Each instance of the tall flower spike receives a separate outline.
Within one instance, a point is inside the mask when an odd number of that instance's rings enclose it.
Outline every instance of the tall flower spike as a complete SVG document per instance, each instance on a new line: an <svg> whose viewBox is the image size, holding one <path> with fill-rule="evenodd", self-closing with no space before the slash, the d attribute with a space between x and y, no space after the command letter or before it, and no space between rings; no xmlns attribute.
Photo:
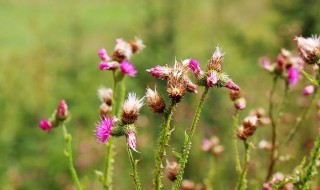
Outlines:
<svg viewBox="0 0 320 190"><path fill-rule="evenodd" d="M131 76L135 76L136 75L138 71L135 69L134 65L129 62L130 61L125 60L121 62L120 67L120 68L122 72Z"/></svg>
<svg viewBox="0 0 320 190"><path fill-rule="evenodd" d="M126 135L127 143L132 150L137 151L136 148L136 140L135 131L133 130L131 130L127 132Z"/></svg>
<svg viewBox="0 0 320 190"><path fill-rule="evenodd" d="M203 72L200 67L200 63L196 60L194 59L190 59L189 66L190 68L194 73L197 79L199 75L203 74Z"/></svg>
<svg viewBox="0 0 320 190"><path fill-rule="evenodd" d="M224 55L221 50L221 48L217 47L216 48L216 49L211 58L207 67L208 67L208 70L215 70L219 72L221 72L223 68L223 58L224 60L223 55Z"/></svg>
<svg viewBox="0 0 320 190"><path fill-rule="evenodd" d="M115 124L117 120L114 116L113 118L106 118L102 119L101 123L97 123L96 126L96 130L94 131L96 136L97 136L97 140L102 143L103 143L107 142L111 134L112 130L112 128Z"/></svg>
<svg viewBox="0 0 320 190"><path fill-rule="evenodd" d="M160 66L158 65L150 69L145 70L153 76L153 77L163 79L167 79L171 70L169 67L165 66Z"/></svg>
<svg viewBox="0 0 320 190"><path fill-rule="evenodd" d="M100 48L98 52L98 54L100 58L102 61L106 61L110 60L110 59L109 55L108 55L106 50L104 48Z"/></svg>
<svg viewBox="0 0 320 190"><path fill-rule="evenodd" d="M129 93L128 96L127 100L125 100L124 104L123 104L121 120L123 124L133 124L137 119L139 115L139 112L141 108L143 105L143 97L142 99L138 99L135 93Z"/></svg>
<svg viewBox="0 0 320 190"><path fill-rule="evenodd" d="M156 91L156 88L154 91L148 87L146 93L146 100L148 105L151 109L153 112L158 113L162 113L165 109L165 103L163 99L160 94Z"/></svg>
<svg viewBox="0 0 320 190"><path fill-rule="evenodd" d="M299 52L300 56L305 62L310 64L314 64L318 62L320 58L320 37L314 36L308 38L300 37L295 37L294 40L297 41L297 48Z"/></svg>
<svg viewBox="0 0 320 190"><path fill-rule="evenodd" d="M62 119L66 119L68 115L68 107L64 99L61 99L59 103L58 107L56 111L56 115L60 118Z"/></svg>
<svg viewBox="0 0 320 190"><path fill-rule="evenodd" d="M43 120L39 123L39 127L43 130L45 130L49 132L50 132L50 131L52 127L51 121L50 123L49 121L45 119Z"/></svg>

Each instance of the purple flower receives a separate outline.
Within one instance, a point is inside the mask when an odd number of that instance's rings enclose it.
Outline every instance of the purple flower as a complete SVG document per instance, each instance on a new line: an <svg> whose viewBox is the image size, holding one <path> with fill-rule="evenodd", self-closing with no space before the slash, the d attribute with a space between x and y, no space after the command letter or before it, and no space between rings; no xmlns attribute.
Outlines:
<svg viewBox="0 0 320 190"><path fill-rule="evenodd" d="M117 68L116 62L112 61L113 62L100 62L99 67L100 70L113 70Z"/></svg>
<svg viewBox="0 0 320 190"><path fill-rule="evenodd" d="M300 75L300 71L297 69L293 67L290 67L287 71L289 83L292 87L293 86L298 82Z"/></svg>
<svg viewBox="0 0 320 190"><path fill-rule="evenodd" d="M50 123L49 121L45 119L43 120L39 123L39 127L43 130L45 130L49 132L50 132L50 131L52 127L51 121Z"/></svg>
<svg viewBox="0 0 320 190"><path fill-rule="evenodd" d="M95 133L97 137L97 140L101 142L102 143L107 142L109 137L110 136L112 131L112 127L113 127L117 119L114 117L112 118L106 118L102 119L101 123L97 123Z"/></svg>
<svg viewBox="0 0 320 190"><path fill-rule="evenodd" d="M198 61L194 59L190 59L189 66L189 67L194 73L196 77L197 77L203 73L203 72L200 67L200 65Z"/></svg>
<svg viewBox="0 0 320 190"><path fill-rule="evenodd" d="M308 95L312 94L315 90L315 86L313 85L309 85L305 87L303 93L304 95Z"/></svg>
<svg viewBox="0 0 320 190"><path fill-rule="evenodd" d="M129 130L131 131L127 132L126 137L127 138L127 142L129 146L132 150L136 151L136 138L134 130Z"/></svg>
<svg viewBox="0 0 320 190"><path fill-rule="evenodd" d="M104 48L100 48L98 52L98 54L102 61L106 61L110 60L110 59L109 55L108 55L106 50Z"/></svg>
<svg viewBox="0 0 320 190"><path fill-rule="evenodd" d="M158 65L150 69L145 70L153 76L153 77L162 79L166 79L169 75L171 69L170 68L165 66L160 66Z"/></svg>
<svg viewBox="0 0 320 190"><path fill-rule="evenodd" d="M135 76L137 72L137 71L134 66L134 65L129 62L130 61L125 60L120 63L120 68L122 72L131 76Z"/></svg>
<svg viewBox="0 0 320 190"><path fill-rule="evenodd" d="M209 73L206 79L207 81L207 85L208 87L212 87L218 82L219 78L219 74L216 72L213 71Z"/></svg>
<svg viewBox="0 0 320 190"><path fill-rule="evenodd" d="M273 71L274 69L273 65L272 65L270 60L267 58L262 58L260 62L260 64L262 67L264 69L268 71Z"/></svg>
<svg viewBox="0 0 320 190"><path fill-rule="evenodd" d="M68 107L64 99L61 99L59 103L58 107L56 111L56 115L63 118L66 118L68 114Z"/></svg>
<svg viewBox="0 0 320 190"><path fill-rule="evenodd" d="M246 105L246 100L242 97L240 98L235 101L235 105L236 109L241 110L245 109Z"/></svg>
<svg viewBox="0 0 320 190"><path fill-rule="evenodd" d="M230 79L228 79L226 83L226 86L224 86L232 90L239 91L240 89L241 88Z"/></svg>

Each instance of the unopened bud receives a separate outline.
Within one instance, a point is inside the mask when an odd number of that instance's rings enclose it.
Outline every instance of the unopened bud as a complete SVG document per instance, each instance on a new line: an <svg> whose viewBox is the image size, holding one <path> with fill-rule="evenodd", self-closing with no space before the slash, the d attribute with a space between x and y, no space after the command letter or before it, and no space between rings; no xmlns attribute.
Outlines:
<svg viewBox="0 0 320 190"><path fill-rule="evenodd" d="M305 94L306 96L311 94L314 93L316 87L313 85L309 85L305 87L303 92L304 96Z"/></svg>
<svg viewBox="0 0 320 190"><path fill-rule="evenodd" d="M52 127L52 123L49 121L45 119L43 120L39 123L39 127L43 130L45 130L49 132L50 132L50 131Z"/></svg>
<svg viewBox="0 0 320 190"><path fill-rule="evenodd" d="M234 104L236 109L241 110L245 109L246 105L246 100L242 97L238 99L234 102L236 104Z"/></svg>
<svg viewBox="0 0 320 190"><path fill-rule="evenodd" d="M142 51L145 47L144 43L143 42L140 38L136 37L135 36L134 40L132 40L129 42L132 48L132 53L138 53Z"/></svg>
<svg viewBox="0 0 320 190"><path fill-rule="evenodd" d="M113 94L113 92L111 88L106 88L102 87L98 89L98 95L100 100L108 105L111 106L112 102Z"/></svg>
<svg viewBox="0 0 320 190"><path fill-rule="evenodd" d="M102 103L99 108L100 116L102 118L106 117L111 115L112 111L112 106L107 105L109 104L103 103Z"/></svg>
<svg viewBox="0 0 320 190"><path fill-rule="evenodd" d="M233 101L234 101L240 98L241 96L241 92L240 91L230 90L229 94L229 98Z"/></svg>
<svg viewBox="0 0 320 190"><path fill-rule="evenodd" d="M155 90L153 91L152 89L148 88L147 89L146 96L146 100L148 105L153 112L158 113L163 113L164 109L165 111L165 106L166 106L164 101L160 94Z"/></svg>
<svg viewBox="0 0 320 190"><path fill-rule="evenodd" d="M68 107L64 99L61 99L59 103L58 107L56 111L56 115L60 118L58 119L62 119L63 120L67 118L68 114Z"/></svg>
<svg viewBox="0 0 320 190"><path fill-rule="evenodd" d="M171 181L175 181L177 178L180 166L177 162L173 161L171 162L167 162L166 171L167 176Z"/></svg>

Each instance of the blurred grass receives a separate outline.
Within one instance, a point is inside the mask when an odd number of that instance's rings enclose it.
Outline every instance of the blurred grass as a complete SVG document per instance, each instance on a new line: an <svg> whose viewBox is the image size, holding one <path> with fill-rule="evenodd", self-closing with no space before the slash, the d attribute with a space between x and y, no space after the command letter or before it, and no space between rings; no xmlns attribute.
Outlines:
<svg viewBox="0 0 320 190"><path fill-rule="evenodd" d="M97 108L100 104L95 91L102 85L111 87L112 81L110 73L98 71L97 51L101 46L111 51L114 45L114 40L119 37L129 39L136 35L144 39L147 47L144 52L132 59L140 73L137 77L127 80L127 91L135 91L142 97L146 86L157 84L159 91L165 94L164 83L153 78L143 71L155 65L173 64L174 58L181 59L191 57L199 59L204 67L214 49L218 44L226 53L225 70L241 87L248 102L248 109L259 107L267 108L268 89L271 85L271 78L258 67L258 58L264 55L275 57L282 46L289 49L294 49L293 36L301 34L308 35L304 29L312 26L311 33L320 33L319 15L320 3L315 1L294 0L295 6L289 0L281 4L271 1L239 1L205 0L201 1L181 0L170 1L126 0L114 1L110 0L72 1L9 0L0 2L0 90L0 149L0 189L73 189L72 183L63 152L64 142L61 129L57 129L48 134L38 129L37 125L40 120L49 116L56 107L60 98L65 98L68 102L72 118L68 126L73 135L76 166L80 169L80 176L87 176L89 180L88 189L101 189L93 173L94 169L103 169L104 146L95 142L92 132L98 116ZM208 156L200 150L202 138L217 134L225 148L225 152L217 159L216 174L214 181L216 189L230 189L235 186L237 179L232 153L232 104L228 99L228 91L224 89L213 89L206 104L194 142L189 163L187 167L186 177L200 184L207 173ZM147 189L151 188L153 161L153 152L159 130L160 120L159 116L155 116L144 106L139 123L138 146L143 158L139 165L143 186ZM307 152L307 145L314 137L318 123L310 119L293 144L288 150L294 159L275 169L289 173ZM177 110L174 119L176 129L172 138L172 148L181 149L182 135L189 125L199 96L187 95ZM124 147L124 139L119 139L117 145L115 189L133 189L129 173L131 172ZM251 160L253 161L249 173L249 189L258 189L265 175L268 153L253 149ZM289 114L297 114L302 108L296 104L302 85L293 88ZM270 128L267 126L258 130L257 134L253 139L254 144L263 139L269 139ZM291 123L281 127L281 131L288 132ZM165 188L169 188L170 182L165 179ZM241 115L242 119L249 111L245 111ZM281 87L276 96L281 97ZM169 158L174 159L170 152Z"/></svg>

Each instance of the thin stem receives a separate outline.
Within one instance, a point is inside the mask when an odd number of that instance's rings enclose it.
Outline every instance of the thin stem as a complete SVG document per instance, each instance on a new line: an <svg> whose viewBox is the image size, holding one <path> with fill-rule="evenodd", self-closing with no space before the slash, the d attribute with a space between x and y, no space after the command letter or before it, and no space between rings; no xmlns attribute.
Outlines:
<svg viewBox="0 0 320 190"><path fill-rule="evenodd" d="M134 182L136 190L141 190L141 185L138 173L137 164L137 163L134 159L133 157L131 148L130 148L128 144L127 146L127 150L130 162L132 167L133 173L132 175L131 173L131 176Z"/></svg>
<svg viewBox="0 0 320 190"><path fill-rule="evenodd" d="M273 170L276 160L276 139L277 134L276 133L276 123L275 119L273 115L273 105L274 107L272 100L275 90L277 82L278 77L276 75L273 80L273 83L269 99L269 116L271 120L272 130L272 148L270 154L270 159L269 157L270 163L268 169L267 175L265 181L268 181L270 178L273 172Z"/></svg>
<svg viewBox="0 0 320 190"><path fill-rule="evenodd" d="M247 167L249 159L250 154L249 151L249 145L246 140L243 141L244 145L244 150L245 150L243 162L243 167L241 175L237 186L237 190L245 190L247 187L247 178L246 180L247 172Z"/></svg>
<svg viewBox="0 0 320 190"><path fill-rule="evenodd" d="M238 111L236 108L235 113L233 119L233 131L234 129L233 134L234 132L233 137L233 143L234 151L236 162L236 171L239 173L241 173L241 167L239 155L238 150L237 140L238 141L237 135L238 123L238 119L239 113L238 115Z"/></svg>
<svg viewBox="0 0 320 190"><path fill-rule="evenodd" d="M159 136L158 141L158 148L156 149L155 158L155 162L154 179L153 181L154 189L160 190L162 185L161 182L163 166L162 165L163 158L165 155L165 150L167 145L168 147L168 141L169 143L171 133L170 128L170 122L173 114L173 110L176 104L175 102L171 102L171 104L166 113L165 112L165 117L164 122L162 125L162 130Z"/></svg>
<svg viewBox="0 0 320 190"><path fill-rule="evenodd" d="M68 157L69 168L71 172L73 180L78 190L82 190L82 187L76 171L74 167L73 160L72 150L71 143L72 138L71 134L68 133L66 128L64 124L63 123L62 127L64 138L66 141L66 148L65 153L66 157Z"/></svg>
<svg viewBox="0 0 320 190"><path fill-rule="evenodd" d="M316 104L315 103L317 99L317 95L318 87L317 87L314 93L312 96L310 104L305 108L300 117L297 117L295 122L289 133L289 134L285 141L284 145L289 145L292 140L297 133L297 132L300 128L302 123L306 120L307 116L308 116L312 106Z"/></svg>
<svg viewBox="0 0 320 190"><path fill-rule="evenodd" d="M111 136L106 144L106 151L105 162L104 179L103 183L104 189L109 190L113 189L112 188L113 162L114 162L113 157L114 156L113 149L113 139ZM117 85L118 83L116 79L115 71L113 71L113 89L112 108L112 115L115 115L117 110Z"/></svg>
<svg viewBox="0 0 320 190"><path fill-rule="evenodd" d="M206 179L204 181L205 185L207 189L212 190L213 188L213 182L212 180L214 179L215 171L215 160L213 155L210 155L210 162L209 169Z"/></svg>
<svg viewBox="0 0 320 190"><path fill-rule="evenodd" d="M203 106L205 100L207 96L209 89L209 87L205 87L205 89L200 100L199 104L194 117L191 127L189 135L187 136L184 142L184 148L182 154L182 155L179 159L180 166L177 178L174 185L175 189L178 190L180 186L181 182L183 178L184 171L188 160L188 158L190 151L192 142L192 138L195 132L200 116Z"/></svg>

